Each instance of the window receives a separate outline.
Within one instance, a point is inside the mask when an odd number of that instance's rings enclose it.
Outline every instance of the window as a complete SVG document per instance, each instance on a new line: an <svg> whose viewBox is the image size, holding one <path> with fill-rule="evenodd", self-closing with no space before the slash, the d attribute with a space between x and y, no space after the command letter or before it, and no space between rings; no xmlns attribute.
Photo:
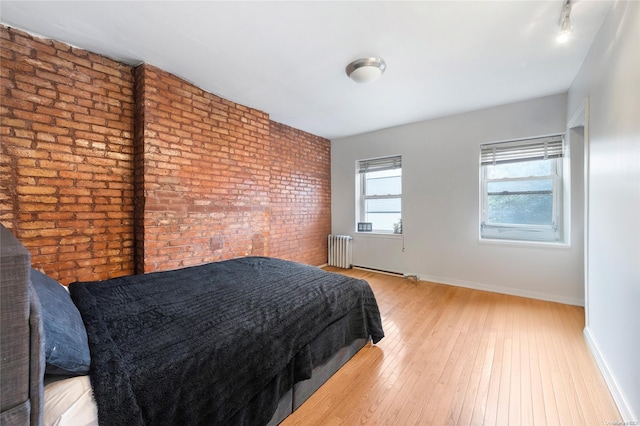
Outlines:
<svg viewBox="0 0 640 426"><path fill-rule="evenodd" d="M402 165L400 156L376 159L358 161L357 168L357 204L356 208L357 214L357 222L372 223L372 232L402 234L402 212Z"/></svg>
<svg viewBox="0 0 640 426"><path fill-rule="evenodd" d="M481 238L535 241L549 241L556 242L562 240L562 160L564 148L562 135L548 137L481 145Z"/></svg>

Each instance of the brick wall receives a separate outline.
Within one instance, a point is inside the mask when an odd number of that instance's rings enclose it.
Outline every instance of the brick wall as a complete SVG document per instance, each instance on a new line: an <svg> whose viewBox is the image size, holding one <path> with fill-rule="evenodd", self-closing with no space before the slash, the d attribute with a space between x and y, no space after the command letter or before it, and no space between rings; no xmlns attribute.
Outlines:
<svg viewBox="0 0 640 426"><path fill-rule="evenodd" d="M136 152L144 158L135 160L144 167L144 207L142 212L144 227L144 256L138 262L139 270L144 272L167 269L248 255L269 255L269 179L272 152L269 137L269 118L265 113L236 104L206 92L175 76L149 65L141 65L135 74L140 77L136 90L143 101L142 114L138 114L137 126L143 127L144 148Z"/></svg>
<svg viewBox="0 0 640 426"><path fill-rule="evenodd" d="M20 31L0 27L1 71L0 82L1 150L0 218L30 251L33 265L63 282L128 274L133 271L133 183L132 179L133 81L130 67L94 54L55 41L38 39Z"/></svg>
<svg viewBox="0 0 640 426"><path fill-rule="evenodd" d="M55 41L38 39L20 31L0 26L1 45L0 116L2 121L1 144L0 220L23 242L33 255L33 264L64 283L166 269L251 254L280 257L316 265L326 263L326 236L330 231L330 141L269 120L269 115L215 96L148 64L134 68Z"/></svg>
<svg viewBox="0 0 640 426"><path fill-rule="evenodd" d="M330 141L273 121L271 121L271 149L278 154L272 158L270 186L271 226L271 256L293 260L314 265L320 265L327 262L327 236L331 231L331 192L330 169Z"/></svg>

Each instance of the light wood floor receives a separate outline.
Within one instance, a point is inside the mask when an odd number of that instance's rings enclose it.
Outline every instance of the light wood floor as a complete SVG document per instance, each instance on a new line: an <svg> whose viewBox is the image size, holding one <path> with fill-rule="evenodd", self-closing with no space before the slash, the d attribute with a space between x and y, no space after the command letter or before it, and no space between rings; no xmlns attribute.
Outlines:
<svg viewBox="0 0 640 426"><path fill-rule="evenodd" d="M583 338L584 310L579 307L424 282L414 282L401 278L358 270L327 269L366 279L371 285L379 304L386 336L376 345L367 345L281 425L354 425L358 424L429 425L595 425L615 424L621 417Z"/></svg>

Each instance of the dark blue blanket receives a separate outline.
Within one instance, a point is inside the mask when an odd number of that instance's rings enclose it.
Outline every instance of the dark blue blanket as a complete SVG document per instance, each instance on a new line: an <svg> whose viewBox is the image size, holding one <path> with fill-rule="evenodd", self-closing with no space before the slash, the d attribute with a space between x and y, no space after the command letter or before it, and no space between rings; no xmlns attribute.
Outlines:
<svg viewBox="0 0 640 426"><path fill-rule="evenodd" d="M251 407L262 389L272 385L282 371L291 371L293 382L309 378L312 366L309 343L329 325L349 316L349 323L356 323L355 337L371 337L374 343L384 337L375 296L366 282L301 264L270 258L250 257L164 272L118 278L105 281L71 284L70 291L86 325L91 353L91 380L98 407L100 425L207 425L237 423L239 419L250 419L254 424L266 423L273 413L271 405L265 412L238 415L243 410L265 410L264 406Z"/></svg>

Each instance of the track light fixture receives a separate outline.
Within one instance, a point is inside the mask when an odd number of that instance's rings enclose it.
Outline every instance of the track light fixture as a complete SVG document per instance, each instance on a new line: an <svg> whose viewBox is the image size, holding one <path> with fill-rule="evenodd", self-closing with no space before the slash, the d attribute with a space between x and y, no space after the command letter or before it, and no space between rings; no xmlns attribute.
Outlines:
<svg viewBox="0 0 640 426"><path fill-rule="evenodd" d="M559 25L560 31L556 40L560 43L564 43L569 40L571 36L573 28L571 26L570 21L570 17L572 6L571 0L565 0L563 6L558 25Z"/></svg>

